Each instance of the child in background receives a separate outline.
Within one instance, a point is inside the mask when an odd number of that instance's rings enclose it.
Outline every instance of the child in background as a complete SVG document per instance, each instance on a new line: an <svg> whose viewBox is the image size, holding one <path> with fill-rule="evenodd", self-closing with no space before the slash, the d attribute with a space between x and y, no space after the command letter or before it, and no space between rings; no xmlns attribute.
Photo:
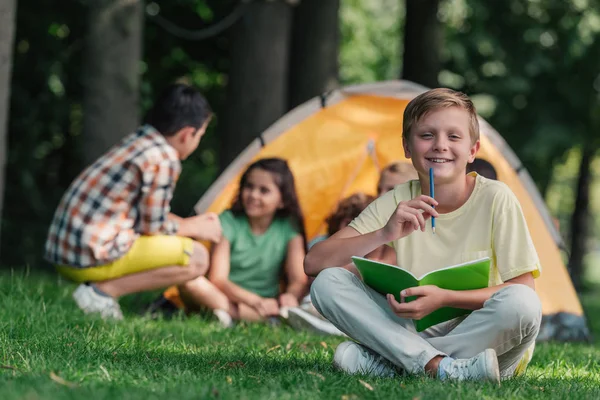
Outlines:
<svg viewBox="0 0 600 400"><path fill-rule="evenodd" d="M298 300L305 295L307 288L307 277L302 269L305 250L304 223L295 188L294 178L286 162L278 157L259 160L250 165L241 177L238 195L231 208L219 215L223 231L223 238L211 250L211 262L208 278L200 277L179 286L181 297L188 310L210 308L223 326L231 326L234 320L256 321L278 316L282 307L298 307ZM280 281L283 274L286 279L285 291L280 294Z"/></svg>
<svg viewBox="0 0 600 400"><path fill-rule="evenodd" d="M374 200L374 197L363 193L356 193L341 200L338 204L335 211L328 216L325 221L327 226L327 234L318 236L309 243L308 247L309 249L315 244L327 238L348 225L368 204Z"/></svg>
<svg viewBox="0 0 600 400"><path fill-rule="evenodd" d="M396 186L412 180L417 180L418 176L416 170L410 163L397 161L388 165L381 171L377 187L377 198L393 189Z"/></svg>
<svg viewBox="0 0 600 400"><path fill-rule="evenodd" d="M211 118L212 112L204 97L193 88L179 84L170 86L158 99L146 117L146 124L125 138L80 174L65 193L55 213L47 238L45 256L65 277L81 283L72 295L76 303L85 313L99 313L104 318L123 319L122 313L117 300L120 296L164 287L193 279L206 273L208 266L208 252L203 246L191 239L218 241L221 235L221 228L217 216L210 214L187 218L181 218L169 213L169 205L181 167L181 160L185 159L197 148Z"/></svg>
<svg viewBox="0 0 600 400"><path fill-rule="evenodd" d="M529 350L534 344L541 324L541 303L534 289L534 279L540 275L541 267L518 200L505 184L474 174L466 174L467 164L473 162L480 145L477 115L472 101L464 94L448 89L433 89L414 98L404 111L403 142L405 154L418 172L419 180L400 185L371 203L350 225L311 249L305 259L305 269L308 275L317 276L311 287L311 297L316 308L339 329L358 342L346 342L339 345L334 356L334 365L347 373L367 373L379 376L394 376L399 369L410 374L425 374L441 380L487 380L496 382L523 372L530 358ZM487 256L491 259L489 287L477 290L455 291L441 289L433 285L411 288L400 293L401 303L390 294L383 296L367 286L348 270L339 267L348 264L352 256L363 256L387 242L394 247L400 265L418 276L451 265ZM471 314L432 327L422 332L416 332L413 321L442 307L453 307L474 310ZM429 196L429 168L434 170L436 199ZM436 217L436 234L432 235L430 217ZM409 303L405 299L413 296L417 298Z"/></svg>
<svg viewBox="0 0 600 400"><path fill-rule="evenodd" d="M497 180L497 174L495 169L492 164L485 160L480 158L476 158L473 162L467 165L467 173L472 172L476 172L480 175L488 179Z"/></svg>

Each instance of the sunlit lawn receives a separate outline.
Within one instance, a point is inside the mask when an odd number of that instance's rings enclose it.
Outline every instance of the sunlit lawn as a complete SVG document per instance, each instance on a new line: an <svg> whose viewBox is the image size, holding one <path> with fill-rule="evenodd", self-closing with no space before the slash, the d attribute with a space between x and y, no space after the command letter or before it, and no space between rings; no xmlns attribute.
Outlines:
<svg viewBox="0 0 600 400"><path fill-rule="evenodd" d="M500 388L480 383L441 383L427 378L378 379L345 375L332 369L331 362L335 347L342 339L295 332L286 326L277 328L264 325L241 325L229 330L221 329L215 322L195 318L153 321L134 314L144 299L132 296L122 302L127 315L124 322L108 323L96 318L84 317L71 300L73 285L50 275L3 272L0 276L0 399L152 399L165 398L178 400L211 398L228 399L275 399L298 398L306 399L413 398L427 399L454 398L558 398L600 398L600 348L598 340L593 345L576 344L540 344L525 377L503 383ZM600 316L600 294L586 295L583 300L590 317ZM592 321L592 329L598 334L600 330L600 318Z"/></svg>

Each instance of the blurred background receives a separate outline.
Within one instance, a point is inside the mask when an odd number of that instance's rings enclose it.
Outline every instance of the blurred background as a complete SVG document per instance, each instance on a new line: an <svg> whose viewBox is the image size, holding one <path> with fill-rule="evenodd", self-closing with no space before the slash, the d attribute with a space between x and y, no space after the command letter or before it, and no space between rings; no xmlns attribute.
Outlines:
<svg viewBox="0 0 600 400"><path fill-rule="evenodd" d="M44 268L42 257L45 236L56 205L65 189L80 170L137 126L158 91L175 80L195 84L205 93L217 115L197 152L186 161L171 208L184 217L223 168L255 137L290 109L315 96L343 85L402 78L430 87L444 86L463 91L472 96L480 114L505 138L534 179L558 225L568 247L564 254L575 285L580 291L600 283L600 160L597 156L600 143L600 1L594 0L199 0L142 1L138 0L1 0L0 7L0 195L1 203L0 268Z"/></svg>

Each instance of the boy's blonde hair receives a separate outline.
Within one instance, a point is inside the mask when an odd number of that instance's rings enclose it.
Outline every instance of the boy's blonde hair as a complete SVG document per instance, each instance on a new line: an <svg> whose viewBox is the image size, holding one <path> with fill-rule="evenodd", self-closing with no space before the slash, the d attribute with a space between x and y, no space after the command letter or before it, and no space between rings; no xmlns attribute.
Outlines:
<svg viewBox="0 0 600 400"><path fill-rule="evenodd" d="M441 108L458 107L463 109L469 113L470 119L469 131L472 143L474 143L478 140L480 135L476 109L473 103L468 96L464 93L445 88L436 88L421 94L410 101L404 111L403 122L403 139L407 144L410 137L411 130L416 123L420 120L428 113Z"/></svg>

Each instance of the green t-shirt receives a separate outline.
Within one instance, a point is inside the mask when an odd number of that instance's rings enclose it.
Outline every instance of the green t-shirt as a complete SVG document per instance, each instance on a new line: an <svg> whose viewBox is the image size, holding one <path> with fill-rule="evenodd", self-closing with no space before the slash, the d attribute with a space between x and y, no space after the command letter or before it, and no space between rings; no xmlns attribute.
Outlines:
<svg viewBox="0 0 600 400"><path fill-rule="evenodd" d="M221 223L224 237L230 242L230 267L229 280L243 288L264 297L276 297L279 293L279 287L280 273L286 259L288 243L293 238L299 234L289 219L274 219L266 232L261 235L252 234L247 218L243 215L235 216L229 209L220 214L219 218Z"/></svg>

